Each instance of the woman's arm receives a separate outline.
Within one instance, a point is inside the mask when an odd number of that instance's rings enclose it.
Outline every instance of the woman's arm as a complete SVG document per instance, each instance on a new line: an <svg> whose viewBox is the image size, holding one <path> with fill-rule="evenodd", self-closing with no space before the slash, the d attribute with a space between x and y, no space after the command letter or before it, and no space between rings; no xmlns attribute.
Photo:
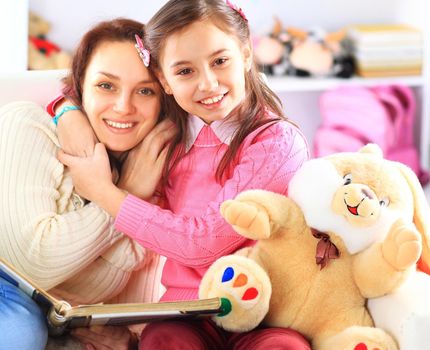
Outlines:
<svg viewBox="0 0 430 350"><path fill-rule="evenodd" d="M19 102L5 106L0 110L0 162L2 169L0 173L0 191L1 195L0 228L2 235L0 242L0 253L44 288L49 289L65 281L90 264L118 240L123 236L112 228L112 220L106 212L93 204L84 205L82 200L73 193L73 186L71 178L65 175L64 166L56 159L57 141L54 125L42 108L32 103Z"/></svg>

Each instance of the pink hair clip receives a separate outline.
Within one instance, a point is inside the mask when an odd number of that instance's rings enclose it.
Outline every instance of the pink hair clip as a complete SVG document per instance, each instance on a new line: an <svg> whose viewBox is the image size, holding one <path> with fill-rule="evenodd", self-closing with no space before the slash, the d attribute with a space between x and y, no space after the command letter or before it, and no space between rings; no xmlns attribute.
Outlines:
<svg viewBox="0 0 430 350"><path fill-rule="evenodd" d="M147 67L148 67L150 63L150 54L149 50L145 49L142 39L136 34L135 33L135 38L136 42L135 46L146 68Z"/></svg>
<svg viewBox="0 0 430 350"><path fill-rule="evenodd" d="M243 10L236 5L231 2L232 1L226 0L226 4L231 8L240 14L240 15L244 20L248 21L247 17L245 15Z"/></svg>

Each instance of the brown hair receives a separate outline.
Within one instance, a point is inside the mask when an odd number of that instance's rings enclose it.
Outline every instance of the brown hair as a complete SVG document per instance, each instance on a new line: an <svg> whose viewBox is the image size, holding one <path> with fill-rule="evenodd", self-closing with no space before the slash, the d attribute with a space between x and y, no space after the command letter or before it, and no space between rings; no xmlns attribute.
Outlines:
<svg viewBox="0 0 430 350"><path fill-rule="evenodd" d="M68 75L64 80L64 85L63 92L64 96L69 99L77 106L82 107L82 90L83 82L88 65L96 49L104 42L128 42L135 43L135 34L139 35L142 39L144 36L144 24L134 20L123 18L119 18L111 20L105 21L99 23L89 30L82 38L74 54L72 61L71 70ZM148 70L155 81L158 81L150 69Z"/></svg>
<svg viewBox="0 0 430 350"><path fill-rule="evenodd" d="M209 20L224 32L234 36L241 45L251 45L250 30L247 21L236 11L227 5L225 0L170 0L157 12L147 24L145 42L151 53L151 64L155 70L161 70L160 60L167 38L171 35L189 25L198 21ZM250 70L245 74L246 93L245 102L236 110L241 125L236 131L234 137L228 150L224 155L217 168L216 177L219 182L230 174L232 164L244 139L253 131L263 125L275 120L287 119L283 113L281 101L265 83L254 61ZM167 115L174 121L179 131L170 148L168 156L168 163L171 169L184 154L184 146L187 135L187 113L181 109L177 105L172 96L166 96ZM272 112L277 116L273 118L268 117L267 110ZM176 154L173 150L179 146L179 150ZM169 170L166 166L164 178Z"/></svg>

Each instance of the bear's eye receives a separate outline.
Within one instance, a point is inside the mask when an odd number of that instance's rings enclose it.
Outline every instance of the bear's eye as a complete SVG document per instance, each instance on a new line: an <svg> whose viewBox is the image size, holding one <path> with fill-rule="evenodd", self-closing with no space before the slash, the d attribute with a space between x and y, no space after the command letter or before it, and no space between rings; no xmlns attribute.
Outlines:
<svg viewBox="0 0 430 350"><path fill-rule="evenodd" d="M344 185L349 185L352 181L352 174L347 174L343 177L344 183Z"/></svg>
<svg viewBox="0 0 430 350"><path fill-rule="evenodd" d="M390 203L389 198L383 198L383 199L379 201L380 206L388 207L389 203Z"/></svg>

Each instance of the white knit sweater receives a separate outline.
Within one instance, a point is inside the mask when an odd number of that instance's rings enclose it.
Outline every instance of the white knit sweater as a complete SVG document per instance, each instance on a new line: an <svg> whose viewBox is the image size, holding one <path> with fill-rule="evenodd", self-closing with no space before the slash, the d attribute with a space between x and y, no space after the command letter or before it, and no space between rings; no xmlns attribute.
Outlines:
<svg viewBox="0 0 430 350"><path fill-rule="evenodd" d="M157 300L161 293L160 279L163 260L153 252L146 251L140 246L113 229L113 221L104 210L92 204L86 204L73 190L72 180L64 166L55 158L59 145L55 127L49 115L39 106L31 102L14 102L0 108L0 254L39 285L73 304L92 303L103 301L128 302L139 302Z"/></svg>

